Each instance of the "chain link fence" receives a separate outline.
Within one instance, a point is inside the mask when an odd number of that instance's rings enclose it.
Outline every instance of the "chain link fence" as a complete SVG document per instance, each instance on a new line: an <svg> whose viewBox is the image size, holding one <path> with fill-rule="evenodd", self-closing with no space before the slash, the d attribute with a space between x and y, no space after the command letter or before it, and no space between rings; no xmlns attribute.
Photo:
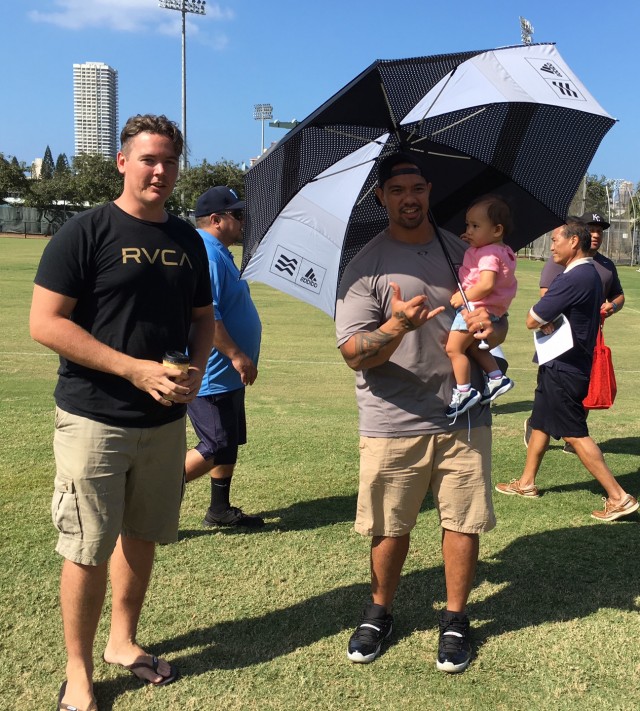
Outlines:
<svg viewBox="0 0 640 711"><path fill-rule="evenodd" d="M57 208L53 210L17 205L0 205L0 233L50 236L54 234L68 218L74 215L74 211Z"/></svg>
<svg viewBox="0 0 640 711"><path fill-rule="evenodd" d="M638 242L638 231L635 224L636 212L637 199L632 193L625 181L614 181L615 186L610 198L608 211L600 214L610 223L610 228L604 231L603 240L599 252L619 265L637 265L640 260L640 246ZM547 260L550 256L551 232L545 234L518 252L519 255L533 259ZM569 215L581 215L593 207L586 204L583 190L579 190L570 207Z"/></svg>

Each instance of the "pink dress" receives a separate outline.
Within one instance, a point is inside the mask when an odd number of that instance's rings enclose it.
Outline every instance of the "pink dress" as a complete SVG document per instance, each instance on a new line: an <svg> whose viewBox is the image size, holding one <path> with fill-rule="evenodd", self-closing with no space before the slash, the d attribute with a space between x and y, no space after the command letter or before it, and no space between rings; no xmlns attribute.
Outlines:
<svg viewBox="0 0 640 711"><path fill-rule="evenodd" d="M478 283L480 271L492 271L496 273L496 281L493 291L483 299L470 302L474 307L483 306L493 315L500 317L504 315L516 293L517 283L515 276L516 260L515 254L510 247L502 243L494 243L480 247L469 247L465 252L462 266L459 271L459 277L464 291Z"/></svg>

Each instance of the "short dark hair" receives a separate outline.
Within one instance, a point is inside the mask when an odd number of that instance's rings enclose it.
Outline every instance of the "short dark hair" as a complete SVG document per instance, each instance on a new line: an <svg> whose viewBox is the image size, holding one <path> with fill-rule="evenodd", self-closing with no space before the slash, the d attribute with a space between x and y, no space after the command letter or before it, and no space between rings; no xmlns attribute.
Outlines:
<svg viewBox="0 0 640 711"><path fill-rule="evenodd" d="M141 133L145 132L162 135L168 138L172 141L177 156L181 155L184 143L182 134L176 123L170 120L165 115L139 114L129 118L125 124L120 134L121 148L122 152L126 154L128 142Z"/></svg>
<svg viewBox="0 0 640 711"><path fill-rule="evenodd" d="M589 224L584 221L581 217L573 216L569 216L562 227L563 231L563 236L567 239L574 235L579 238L580 249L583 253L587 253L591 251L591 234Z"/></svg>
<svg viewBox="0 0 640 711"><path fill-rule="evenodd" d="M500 195L491 194L487 194L477 198L471 202L467 209L471 208L478 205L486 205L486 210L488 218L494 226L502 225L504 237L508 236L513 230L513 221L510 208L506 201Z"/></svg>

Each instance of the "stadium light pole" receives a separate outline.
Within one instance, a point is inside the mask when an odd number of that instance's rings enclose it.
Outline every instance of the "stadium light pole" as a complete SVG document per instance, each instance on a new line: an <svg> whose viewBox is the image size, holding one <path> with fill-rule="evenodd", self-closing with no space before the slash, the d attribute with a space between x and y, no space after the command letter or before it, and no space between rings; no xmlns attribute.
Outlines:
<svg viewBox="0 0 640 711"><path fill-rule="evenodd" d="M264 121L273 119L273 106L270 104L254 104L254 119L261 121L262 130L261 131L262 138L261 143L261 156L264 152Z"/></svg>
<svg viewBox="0 0 640 711"><path fill-rule="evenodd" d="M630 263L633 267L636 254L636 227L638 214L636 208L636 200L637 200L627 183L626 188L629 195L630 211L631 233L632 238L631 261Z"/></svg>
<svg viewBox="0 0 640 711"><path fill-rule="evenodd" d="M534 32L534 28L530 22L524 17L520 16L521 40L524 45L531 45Z"/></svg>
<svg viewBox="0 0 640 711"><path fill-rule="evenodd" d="M181 12L182 18L182 128L183 140L182 169L186 171L187 165L187 131L186 106L186 14L191 13L201 15L205 15L205 0L159 0L159 8L174 10Z"/></svg>

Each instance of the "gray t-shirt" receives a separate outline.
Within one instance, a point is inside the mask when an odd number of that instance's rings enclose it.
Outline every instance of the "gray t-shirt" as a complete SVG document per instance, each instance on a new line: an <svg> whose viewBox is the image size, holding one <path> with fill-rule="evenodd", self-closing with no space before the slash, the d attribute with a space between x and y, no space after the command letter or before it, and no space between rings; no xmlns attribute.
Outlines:
<svg viewBox="0 0 640 711"><path fill-rule="evenodd" d="M453 425L445 415L455 382L450 361L444 350L455 312L448 302L457 287L437 237L428 244L412 245L394 240L385 230L368 243L353 259L345 269L338 292L336 315L337 346L341 345L356 333L373 331L391 317L391 281L398 283L404 302L417 295L427 294L430 309L445 305L445 311L416 330L406 334L388 362L377 367L356 372L356 395L359 412L360 435L372 437L390 437L413 436L468 428L467 413L461 415ZM441 231L455 265L461 264L466 244L452 233ZM472 427L490 424L489 406L476 406L469 411ZM472 360L472 384L479 389L483 388L482 370Z"/></svg>
<svg viewBox="0 0 640 711"><path fill-rule="evenodd" d="M611 301L624 293L615 264L609 259L598 252L596 252L593 258L593 264L602 282L604 297L606 300ZM539 286L542 288L548 289L555 278L565 270L565 266L555 263L551 257L545 264L541 272Z"/></svg>

